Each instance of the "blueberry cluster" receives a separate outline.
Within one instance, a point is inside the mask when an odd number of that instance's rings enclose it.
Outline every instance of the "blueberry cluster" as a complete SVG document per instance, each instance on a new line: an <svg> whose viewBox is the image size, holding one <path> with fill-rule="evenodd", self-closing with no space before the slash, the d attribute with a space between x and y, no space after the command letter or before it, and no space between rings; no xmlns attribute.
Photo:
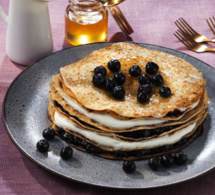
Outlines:
<svg viewBox="0 0 215 195"><path fill-rule="evenodd" d="M162 157L157 157L151 158L148 160L148 164L151 169L154 170L158 170L161 166L162 165L164 167L169 167L174 164L174 163L178 165L182 165L186 163L187 161L187 155L182 151L180 152L179 152L172 154L171 153L160 156ZM134 161L131 161L127 160L129 161L124 161L122 169L127 173L131 173L135 171L136 167L136 165Z"/></svg>
<svg viewBox="0 0 215 195"><path fill-rule="evenodd" d="M187 155L182 151L180 152L179 152L172 154L166 154L160 157L155 157L148 160L148 164L151 169L154 170L158 170L162 164L165 167L169 167L173 164L182 165L186 163L187 161Z"/></svg>
<svg viewBox="0 0 215 195"><path fill-rule="evenodd" d="M117 59L113 59L108 62L108 69L115 74L113 78L105 79L107 72L106 68L103 66L99 66L94 69L94 74L93 79L92 81L95 86L99 88L103 88L108 92L112 93L112 97L116 99L121 100L123 99L125 95L125 91L123 87L122 86L125 82L126 79L125 74L119 71L121 67L120 63ZM141 76L141 69L138 65L134 65L130 67L129 72L130 76L135 77L139 77L139 81L138 79L140 85L138 89L137 98L138 102L143 103L145 103L149 101L150 95L152 91L152 88L150 84L151 83L156 87L160 87L163 83L163 79L162 75L156 73L158 73L159 66L155 63L150 61L146 64L145 69L145 70L147 74L142 74ZM171 96L171 92L170 88L166 86L162 86L159 90L159 94L163 97L169 97ZM151 78L147 75L152 75Z"/></svg>
<svg viewBox="0 0 215 195"><path fill-rule="evenodd" d="M113 59L108 62L108 69L115 74L114 75L114 76L115 77L106 79L105 77L107 73L107 71L105 67L103 66L99 66L94 69L94 74L93 79L92 81L95 86L99 88L104 88L106 91L111 93L113 98L118 100L122 100L123 99L125 95L125 91L123 87L122 86L125 82L126 79L125 74L119 71L121 67L121 66L120 62L116 59Z"/></svg>
<svg viewBox="0 0 215 195"><path fill-rule="evenodd" d="M174 126L166 126L153 129L148 129L140 130L129 132L125 132L117 133L120 135L127 138L129 137L130 138L139 138L150 137L162 134L162 133L167 132L178 126L176 125Z"/></svg>
<svg viewBox="0 0 215 195"><path fill-rule="evenodd" d="M64 130L62 129L58 129L57 132L58 136L63 140L70 144L74 145L85 150L89 153L91 153L95 155L102 154L110 154L115 156L118 158L128 157L130 156L137 157L141 157L145 155L152 155L154 154L166 152L172 149L180 147L180 148L184 146L185 144L189 142L189 138L184 138L182 139L178 142L174 144L170 145L162 146L157 148L147 149L136 150L128 151L114 151L112 152L103 150L100 148L76 136L72 135L68 133ZM194 132L197 133L198 131Z"/></svg>
<svg viewBox="0 0 215 195"><path fill-rule="evenodd" d="M150 83L156 87L158 87L162 85L163 83L163 79L162 75L158 74L159 66L155 63L151 61L147 63L145 67L145 70L147 74L142 74L140 77L141 71L141 70L139 66L135 65L130 68L129 72L131 76L140 76L138 81L139 81L140 86L138 89L137 98L138 102L143 103L145 103L149 101L150 95L152 91L152 87L151 87ZM164 86L159 89L159 94L163 97L170 97L171 95L171 91L169 87L165 86ZM151 78L147 75L152 75L152 77Z"/></svg>
<svg viewBox="0 0 215 195"><path fill-rule="evenodd" d="M36 145L38 151L44 153L46 153L48 151L49 147L49 142L47 140L53 140L55 136L55 132L52 128L48 128L42 131L44 132L42 134L45 139L45 140L43 139L44 140L39 140ZM66 160L72 157L73 153L73 149L69 146L67 146L69 145L65 146L61 149L60 154L61 158L64 160Z"/></svg>

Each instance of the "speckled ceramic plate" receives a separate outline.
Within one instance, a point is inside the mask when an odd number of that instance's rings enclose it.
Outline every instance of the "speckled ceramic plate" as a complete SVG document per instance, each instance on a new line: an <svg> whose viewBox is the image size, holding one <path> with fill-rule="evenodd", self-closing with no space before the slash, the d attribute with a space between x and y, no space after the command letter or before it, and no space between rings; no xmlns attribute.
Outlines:
<svg viewBox="0 0 215 195"><path fill-rule="evenodd" d="M214 91L215 81L215 70L206 64L199 60L180 52L158 46L145 44L137 44L143 47L161 51L180 57L184 59L202 71L207 82L207 91L211 100L211 103L208 109L209 113L204 124L204 131L203 135L188 147L185 150L189 157L188 163L183 166L173 166L170 168L162 168L158 171L154 172L149 169L146 161L136 161L137 170L132 174L126 174L122 169L122 161L114 161L100 158L74 149L74 157L68 161L61 160L59 153L61 149L65 144L61 140L57 139L50 141L50 151L46 154L42 154L36 150L36 144L38 140L42 139L42 130L48 127L49 123L47 116L47 108L48 102L49 86L52 76L59 73L59 68L66 65L74 62L84 57L93 51L104 47L112 43L100 43L70 48L60 51L36 62L21 73L14 81L9 88L5 98L3 116L6 129L11 139L20 151L21 151L34 162L54 173L70 179L94 185L117 188L149 188L163 186L172 184L188 180L198 176L214 168L215 164L215 152L214 148L215 142L215 95Z"/></svg>

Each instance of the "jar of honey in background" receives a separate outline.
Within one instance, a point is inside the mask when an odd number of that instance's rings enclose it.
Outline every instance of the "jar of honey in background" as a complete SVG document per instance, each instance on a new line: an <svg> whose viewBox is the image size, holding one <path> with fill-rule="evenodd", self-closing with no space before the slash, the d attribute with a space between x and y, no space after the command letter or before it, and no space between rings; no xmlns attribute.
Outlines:
<svg viewBox="0 0 215 195"><path fill-rule="evenodd" d="M70 4L67 8L66 10L65 21L65 32L66 40L71 44L75 46L78 45L97 42L102 42L106 41L107 37L108 25L108 13L107 9L100 4L97 0L69 0Z"/></svg>

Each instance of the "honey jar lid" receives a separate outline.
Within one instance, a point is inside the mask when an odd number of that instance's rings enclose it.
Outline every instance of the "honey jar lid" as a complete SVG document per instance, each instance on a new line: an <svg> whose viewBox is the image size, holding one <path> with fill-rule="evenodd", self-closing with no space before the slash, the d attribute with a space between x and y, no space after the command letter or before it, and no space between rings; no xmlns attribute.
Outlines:
<svg viewBox="0 0 215 195"><path fill-rule="evenodd" d="M125 17L120 9L117 5L113 6L108 6L108 8L112 15L115 20L120 28L124 33L127 36L134 32L131 26Z"/></svg>

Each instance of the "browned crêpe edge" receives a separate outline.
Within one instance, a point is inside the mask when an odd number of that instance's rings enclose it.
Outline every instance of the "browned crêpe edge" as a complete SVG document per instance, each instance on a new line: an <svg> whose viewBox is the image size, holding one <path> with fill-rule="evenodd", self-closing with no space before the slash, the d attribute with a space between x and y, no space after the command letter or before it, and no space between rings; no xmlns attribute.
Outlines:
<svg viewBox="0 0 215 195"><path fill-rule="evenodd" d="M51 119L54 123L54 112L58 112L59 113L69 121L73 123L76 127L89 131L91 131L100 135L106 136L109 137L114 138L120 141L125 141L130 142L148 140L164 136L168 134L171 134L177 131L179 131L183 128L185 128L196 121L200 119L203 114L204 116L205 110L205 109L203 110L198 114L193 117L185 123L178 126L168 131L166 131L158 135L151 136L142 138L131 138L120 135L118 132L112 133L114 132L108 132L102 131L98 129L94 129L89 126L80 125L80 123L76 122L77 121L72 119L74 118L67 115L67 114L57 107L54 106L54 104L50 103L49 108L49 112L52 117Z"/></svg>
<svg viewBox="0 0 215 195"><path fill-rule="evenodd" d="M86 111L89 112L104 114L109 114L113 117L122 120L134 120L135 118L123 116L121 116L114 112L110 110L106 110L100 111L92 110L88 109L83 105L79 102L77 100L72 92L66 87L62 81L61 75L55 75L57 76L53 76L53 80L50 85L50 89L51 87L53 91L57 90L59 94L60 93L64 95L70 99L74 101ZM180 112L182 113L177 116L170 116L172 117L167 116L159 117L165 120L178 120L183 117L183 115L187 112L192 109L188 107L185 112ZM147 117L146 117L143 116L138 118L149 119L153 120L157 117L151 117L153 116ZM199 102L202 96L201 97L200 95L198 100Z"/></svg>
<svg viewBox="0 0 215 195"><path fill-rule="evenodd" d="M63 82L75 96L75 99L87 108L92 110L99 111L105 110L107 112L112 111L121 116L138 118L143 117L154 116L154 114L162 116L175 109L179 108L188 107L198 100L204 92L206 82L203 78L202 74L194 67L183 59L168 54L153 50L146 49L129 43L118 43L93 52L81 60L77 62L62 68L60 70L63 80ZM170 87L172 91L172 96L168 98L162 98L158 95L158 87L156 90L154 99L157 101L150 101L149 104L140 105L136 100L136 92L139 85L137 79L131 78L128 74L128 70L133 63L140 65L144 74L144 66L149 61L154 61L161 68L159 73L163 74L162 71L168 71L171 76L164 78L164 84ZM113 58L118 58L122 65L121 71L126 75L127 81L123 86L126 92L125 99L124 101L118 101L113 99L102 89L95 88L92 83L93 71L96 66L102 65L106 67L108 61ZM112 73L108 70L107 77L112 77Z"/></svg>
<svg viewBox="0 0 215 195"><path fill-rule="evenodd" d="M128 129L112 129L104 126L95 121L90 119L83 114L80 113L74 109L69 105L67 103L58 93L57 90L53 91L53 85L50 90L50 95L53 102L57 101L63 108L66 112L68 112L70 116L74 117L70 119L84 128L89 128L89 127L89 125L94 127L90 128L94 131L99 131L101 130L111 132L130 132L135 130L152 129L160 127L178 125L185 124L185 123L196 115L205 110L208 104L208 97L206 93L204 93L204 95L196 108L185 113L181 120L175 121L169 121L161 124L148 126L139 126ZM61 108L55 108L58 110Z"/></svg>
<svg viewBox="0 0 215 195"><path fill-rule="evenodd" d="M84 140L96 146L105 150L112 151L114 151L114 148L102 146L99 145L81 135L77 134L77 133L72 131L72 129L68 130L69 129L63 129L65 130L71 134L72 134L79 137ZM199 126L206 116L207 115L207 111L206 111L202 114L201 114L200 118L196 117L196 120L194 120L186 125L184 128L195 122L196 122L196 126L193 130L192 132L194 132L197 127L198 126ZM100 135L113 138L117 140L122 141L118 138L116 137L114 133L109 133L97 132L93 132L95 133L99 135ZM50 106L49 111L50 120L55 124L54 116L54 112L55 112L54 108L50 103L49 108ZM147 141L152 140L168 135L170 136L179 131L181 131L181 129L180 129L176 131L171 131L167 134L168 133L163 133L162 136L160 136L153 138L145 140L142 141ZM137 149L149 149L145 147L141 148L134 148ZM58 113L63 117L67 117L61 113ZM77 124L73 123L76 127L78 127ZM133 150L135 149L128 149L128 151ZM90 130L88 129L82 129L88 131ZM128 141L122 140L126 142L131 142L129 141ZM177 141L179 141L178 139Z"/></svg>
<svg viewBox="0 0 215 195"><path fill-rule="evenodd" d="M200 131L200 127L199 129L197 129L202 123L207 115L207 111L198 122L198 123L193 131L182 138L186 137L187 139L188 137L187 143L181 146L178 146L171 149L167 150L164 152L157 153L151 154L146 154L142 156L138 157L133 156L123 157L116 156L115 154L105 153L91 153L91 154L105 158L113 160L139 160L146 159L157 156L161 156L161 155L178 151L190 144L197 135L198 137L198 133L200 132L194 132L196 131ZM85 139L84 138L84 137L74 132L64 129L67 133L69 133L94 145L97 147L102 149L108 152L113 152L113 150L106 150L102 147L100 147L89 140ZM77 149L82 151L87 152L86 149L83 148L77 145L71 144L70 142L66 141L69 144ZM51 126L56 132L56 134L58 134L57 132L58 128L56 125L52 124ZM117 151L119 151L118 149Z"/></svg>

